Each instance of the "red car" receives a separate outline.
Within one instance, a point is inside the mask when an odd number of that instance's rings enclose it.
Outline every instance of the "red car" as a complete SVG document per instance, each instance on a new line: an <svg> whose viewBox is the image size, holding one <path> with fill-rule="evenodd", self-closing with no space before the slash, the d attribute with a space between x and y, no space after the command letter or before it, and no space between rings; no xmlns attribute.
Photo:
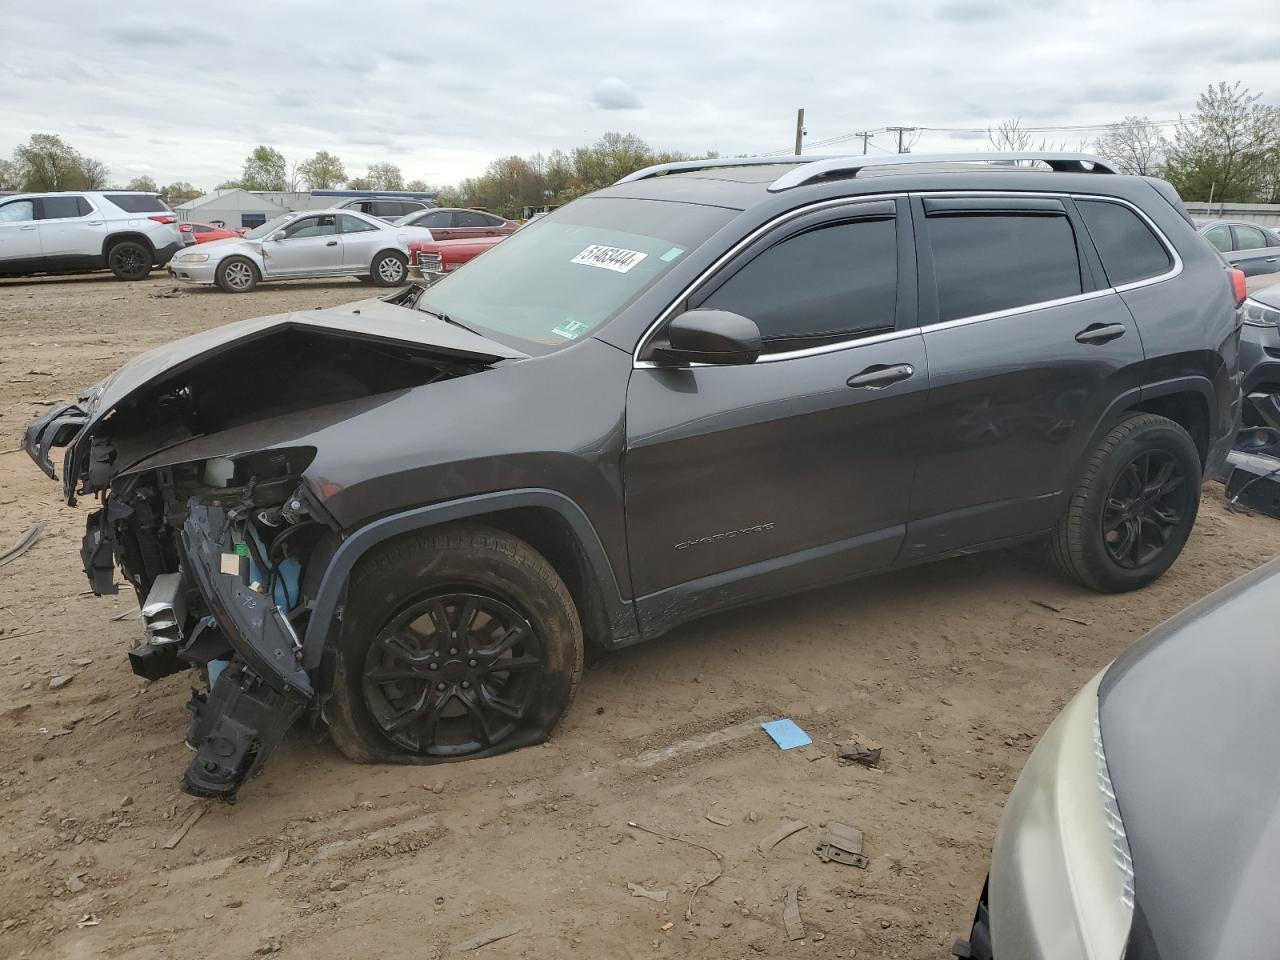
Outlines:
<svg viewBox="0 0 1280 960"><path fill-rule="evenodd" d="M482 237L509 235L519 228L520 224L487 212L457 208L433 208L409 214L394 222L398 225L426 227L431 230L433 237L438 240L472 239Z"/></svg>
<svg viewBox="0 0 1280 960"><path fill-rule="evenodd" d="M203 223L181 223L178 230L183 234L189 234L198 244L228 238L238 237L244 234L244 229L234 230Z"/></svg>
<svg viewBox="0 0 1280 960"><path fill-rule="evenodd" d="M434 282L492 247L506 238L507 234L465 239L420 241L410 241L409 248L411 273L429 282Z"/></svg>

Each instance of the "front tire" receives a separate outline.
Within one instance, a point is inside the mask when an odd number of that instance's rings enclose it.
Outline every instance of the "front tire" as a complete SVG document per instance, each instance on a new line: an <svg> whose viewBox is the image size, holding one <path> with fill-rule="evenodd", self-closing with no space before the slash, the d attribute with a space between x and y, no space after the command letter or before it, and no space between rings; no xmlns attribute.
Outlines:
<svg viewBox="0 0 1280 960"><path fill-rule="evenodd" d="M256 265L249 259L237 256L227 258L219 264L215 276L218 287L227 293L246 293L252 291L257 285L260 278Z"/></svg>
<svg viewBox="0 0 1280 960"><path fill-rule="evenodd" d="M107 264L116 278L125 281L138 281L146 279L150 274L153 264L152 251L144 244L138 241L124 240L114 244L107 253Z"/></svg>
<svg viewBox="0 0 1280 960"><path fill-rule="evenodd" d="M1122 592L1146 586L1164 574L1176 560L1189 537L1198 509L1202 467L1195 443L1184 428L1168 418L1152 414L1135 414L1120 421L1091 453L1081 479L1050 541L1050 553L1061 573L1099 592Z"/></svg>
<svg viewBox="0 0 1280 960"><path fill-rule="evenodd" d="M335 662L330 732L337 748L355 762L431 763L493 755L545 740L568 709L583 668L583 635L571 594L549 563L525 542L495 529L472 525L452 525L403 536L374 549L352 575Z"/></svg>
<svg viewBox="0 0 1280 960"><path fill-rule="evenodd" d="M407 281L407 260L402 254L392 251L384 251L375 258L371 266L371 276L374 283L382 287L394 287L403 286Z"/></svg>

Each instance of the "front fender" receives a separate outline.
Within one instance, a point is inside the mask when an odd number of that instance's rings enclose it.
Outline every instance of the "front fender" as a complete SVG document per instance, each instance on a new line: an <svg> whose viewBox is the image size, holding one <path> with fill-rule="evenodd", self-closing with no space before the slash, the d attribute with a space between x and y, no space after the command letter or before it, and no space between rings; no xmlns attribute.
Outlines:
<svg viewBox="0 0 1280 960"><path fill-rule="evenodd" d="M621 643L638 633L633 603L622 596L616 577L599 536L587 515L572 499L552 489L526 488L484 494L423 506L381 518L359 528L341 542L328 564L315 597L303 644L303 667L309 670L319 667L325 649L336 635L339 620L338 613L351 571L362 556L375 546L395 536L444 523L519 508L541 508L553 510L567 522L587 560L605 610L614 643Z"/></svg>

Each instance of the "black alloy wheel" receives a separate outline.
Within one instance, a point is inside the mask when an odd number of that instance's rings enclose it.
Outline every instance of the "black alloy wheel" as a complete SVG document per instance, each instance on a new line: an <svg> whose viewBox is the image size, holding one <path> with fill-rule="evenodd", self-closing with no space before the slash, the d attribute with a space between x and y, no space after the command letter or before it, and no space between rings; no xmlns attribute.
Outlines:
<svg viewBox="0 0 1280 960"><path fill-rule="evenodd" d="M1177 458L1164 450L1149 450L1140 454L1119 471L1107 495L1101 517L1104 544L1110 558L1121 567L1135 569L1150 563L1173 541L1184 520L1187 507L1188 485Z"/></svg>
<svg viewBox="0 0 1280 960"><path fill-rule="evenodd" d="M380 732L398 747L416 754L444 757L472 753L502 744L525 719L537 695L545 663L543 643L527 618L505 601L465 586L441 588L407 606L387 622L367 649L362 676L364 704Z"/></svg>

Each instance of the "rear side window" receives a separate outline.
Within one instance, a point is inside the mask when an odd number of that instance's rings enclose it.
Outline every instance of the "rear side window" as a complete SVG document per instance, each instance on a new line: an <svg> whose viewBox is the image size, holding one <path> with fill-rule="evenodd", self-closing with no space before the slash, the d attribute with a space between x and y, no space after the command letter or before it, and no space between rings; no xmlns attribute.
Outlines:
<svg viewBox="0 0 1280 960"><path fill-rule="evenodd" d="M341 233L348 234L375 231L379 229L377 227L358 217L348 214L340 214L338 218L341 228Z"/></svg>
<svg viewBox="0 0 1280 960"><path fill-rule="evenodd" d="M464 210L454 213L454 226L459 227L484 227L490 225L484 216L477 212Z"/></svg>
<svg viewBox="0 0 1280 960"><path fill-rule="evenodd" d="M154 195L138 194L105 194L106 198L122 210L132 213L168 212L169 208L160 197Z"/></svg>
<svg viewBox="0 0 1280 960"><path fill-rule="evenodd" d="M1233 228L1236 234L1237 250L1247 250L1263 248L1267 246L1266 238L1262 230L1248 225L1236 224Z"/></svg>
<svg viewBox="0 0 1280 960"><path fill-rule="evenodd" d="M1074 232L1066 215L970 214L929 216L928 227L938 298L939 320L946 321L1025 306L1080 294L1083 289Z"/></svg>
<svg viewBox="0 0 1280 960"><path fill-rule="evenodd" d="M75 218L83 215L79 203L84 199L75 195L65 196L45 197L38 202L41 210L40 219L47 220Z"/></svg>
<svg viewBox="0 0 1280 960"><path fill-rule="evenodd" d="M505 222L502 218L489 214L481 214L486 224L490 226L502 226Z"/></svg>
<svg viewBox="0 0 1280 960"><path fill-rule="evenodd" d="M1166 249L1143 220L1129 208L1119 204L1103 201L1077 200L1076 204L1101 259L1110 285L1117 286L1157 276L1167 272L1173 264Z"/></svg>
<svg viewBox="0 0 1280 960"><path fill-rule="evenodd" d="M696 306L735 312L753 320L760 329L765 353L783 352L893 330L895 323L897 284L897 249L895 220L889 218L838 223L819 227L783 240L759 254Z"/></svg>

